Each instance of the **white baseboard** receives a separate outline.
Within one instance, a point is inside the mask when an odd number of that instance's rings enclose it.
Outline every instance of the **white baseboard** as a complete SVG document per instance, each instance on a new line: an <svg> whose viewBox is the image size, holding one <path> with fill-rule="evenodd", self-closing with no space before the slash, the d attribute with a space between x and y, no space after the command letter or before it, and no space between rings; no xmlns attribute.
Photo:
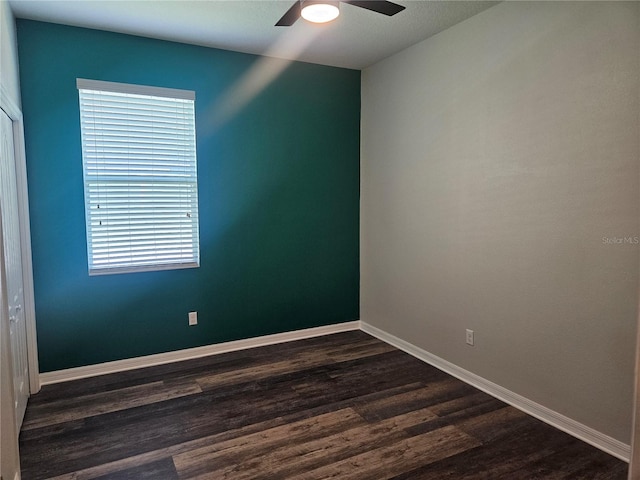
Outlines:
<svg viewBox="0 0 640 480"><path fill-rule="evenodd" d="M342 323L305 329L216 344L122 360L43 373L39 377L41 385L45 385L129 370L153 366L235 351L315 337L336 333L360 329L360 321Z"/></svg>
<svg viewBox="0 0 640 480"><path fill-rule="evenodd" d="M629 462L631 453L630 446L500 386L371 325L361 321L354 321L338 324L318 327L199 347L129 359L115 361L39 374L40 383L44 385L169 363L240 350L298 340L359 329L491 395L558 429L563 431L624 461Z"/></svg>
<svg viewBox="0 0 640 480"><path fill-rule="evenodd" d="M626 462L630 461L631 450L630 446L550 409L528 399L445 360L401 339L373 326L361 321L361 330L385 342L390 344L435 367L544 422L577 438Z"/></svg>

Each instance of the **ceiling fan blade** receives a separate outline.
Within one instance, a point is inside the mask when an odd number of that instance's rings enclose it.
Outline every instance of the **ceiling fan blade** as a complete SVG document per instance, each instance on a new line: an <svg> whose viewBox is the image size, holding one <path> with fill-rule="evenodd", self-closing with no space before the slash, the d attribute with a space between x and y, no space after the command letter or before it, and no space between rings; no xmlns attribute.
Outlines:
<svg viewBox="0 0 640 480"><path fill-rule="evenodd" d="M343 2L362 8L366 9L389 16L392 16L396 14L405 9L405 7L389 1L367 0L342 0Z"/></svg>
<svg viewBox="0 0 640 480"><path fill-rule="evenodd" d="M301 6L300 1L296 0L292 6L274 26L291 26L300 18L301 14Z"/></svg>

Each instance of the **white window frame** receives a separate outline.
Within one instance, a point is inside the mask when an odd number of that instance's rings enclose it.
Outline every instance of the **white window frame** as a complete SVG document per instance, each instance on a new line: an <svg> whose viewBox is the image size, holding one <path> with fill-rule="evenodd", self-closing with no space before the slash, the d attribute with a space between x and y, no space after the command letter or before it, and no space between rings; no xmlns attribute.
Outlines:
<svg viewBox="0 0 640 480"><path fill-rule="evenodd" d="M196 147L195 136L195 91L82 79L77 78L80 105L85 211L89 275L140 272L200 267Z"/></svg>

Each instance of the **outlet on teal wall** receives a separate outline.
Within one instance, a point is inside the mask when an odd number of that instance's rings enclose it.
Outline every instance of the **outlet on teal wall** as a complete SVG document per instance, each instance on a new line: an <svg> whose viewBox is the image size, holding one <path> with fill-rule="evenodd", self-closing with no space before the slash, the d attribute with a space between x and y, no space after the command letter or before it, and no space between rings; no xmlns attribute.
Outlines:
<svg viewBox="0 0 640 480"><path fill-rule="evenodd" d="M18 20L18 36L22 100L25 129L39 357L43 372L354 320L359 317L359 179L360 71L293 62L288 65L246 54L33 21ZM200 268L102 276L88 276L83 196L82 163L76 78L80 78L195 90L201 250ZM238 102L233 92L265 60L285 68L247 102ZM188 311L198 311L198 326L188 327ZM237 105L225 110L220 105Z"/></svg>

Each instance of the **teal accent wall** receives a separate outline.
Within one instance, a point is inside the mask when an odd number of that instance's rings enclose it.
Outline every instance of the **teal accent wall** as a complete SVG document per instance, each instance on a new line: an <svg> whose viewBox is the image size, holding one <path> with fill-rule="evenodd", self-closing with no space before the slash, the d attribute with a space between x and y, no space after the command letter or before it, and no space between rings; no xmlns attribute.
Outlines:
<svg viewBox="0 0 640 480"><path fill-rule="evenodd" d="M217 105L233 98L229 93L262 59L253 55L26 20L17 21L23 111L25 128L39 358L44 372L359 319L359 199L360 71L292 62L247 104L221 122L216 120ZM196 94L196 114L201 254L201 268L89 277L88 273L83 196L82 163L76 78L81 78L194 90ZM197 310L199 325L189 328L187 312Z"/></svg>

